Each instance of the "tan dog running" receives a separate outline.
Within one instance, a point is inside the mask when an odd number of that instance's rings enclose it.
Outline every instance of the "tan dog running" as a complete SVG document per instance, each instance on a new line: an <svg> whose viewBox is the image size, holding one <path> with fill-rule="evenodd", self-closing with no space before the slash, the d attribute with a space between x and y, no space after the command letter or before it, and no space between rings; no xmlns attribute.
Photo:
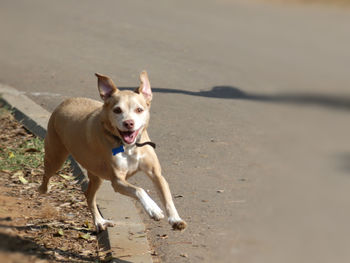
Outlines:
<svg viewBox="0 0 350 263"><path fill-rule="evenodd" d="M110 226L114 226L113 222L103 218L96 207L96 193L101 184L103 179L110 180L115 191L139 200L150 217L156 220L164 218L163 212L144 190L127 182L128 178L139 171L143 171L151 178L159 192L168 216L168 221L174 229L183 230L186 226L186 222L180 218L173 202L168 184L161 174L161 168L156 154L153 148L149 145L142 146L142 143L150 141L146 130L148 125L150 113L149 113L152 96L151 88L147 73L143 71L140 76L140 87L135 91L119 91L109 77L97 74L99 92L104 103L85 98L76 98L68 99L58 106L52 114L49 121L47 134L45 140L45 172L42 183L39 189L39 193L47 193L49 180L59 169L70 154L88 171L89 183L88 188L85 194L88 205L92 213L97 232L105 229ZM125 152L111 152L117 150L123 149Z"/></svg>

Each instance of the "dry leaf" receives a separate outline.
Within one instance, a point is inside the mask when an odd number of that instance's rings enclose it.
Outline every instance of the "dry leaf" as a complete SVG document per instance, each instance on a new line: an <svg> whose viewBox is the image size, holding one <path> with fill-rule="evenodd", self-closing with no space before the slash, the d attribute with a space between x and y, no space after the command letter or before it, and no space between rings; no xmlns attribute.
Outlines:
<svg viewBox="0 0 350 263"><path fill-rule="evenodd" d="M28 182L23 176L19 176L19 180L20 180L22 184L28 184Z"/></svg>
<svg viewBox="0 0 350 263"><path fill-rule="evenodd" d="M67 180L72 180L76 178L74 176L70 176L62 174L59 174L61 177Z"/></svg>
<svg viewBox="0 0 350 263"><path fill-rule="evenodd" d="M86 220L83 225L83 227L85 227L89 229L93 229L93 228L92 224L88 221Z"/></svg>
<svg viewBox="0 0 350 263"><path fill-rule="evenodd" d="M57 234L61 236L64 236L64 231L62 229L58 229Z"/></svg>
<svg viewBox="0 0 350 263"><path fill-rule="evenodd" d="M88 256L93 253L90 252L92 251L87 250L83 250L85 251L80 251L79 254L84 256Z"/></svg>
<svg viewBox="0 0 350 263"><path fill-rule="evenodd" d="M13 174L11 178L19 177L22 176L23 178L24 174L23 171L19 170L20 171L17 171Z"/></svg>
<svg viewBox="0 0 350 263"><path fill-rule="evenodd" d="M55 254L53 254L56 259L58 260L62 260L62 261L66 259L65 257L56 252L53 253Z"/></svg>
<svg viewBox="0 0 350 263"><path fill-rule="evenodd" d="M27 153L41 152L37 149L35 148L34 148L28 148L24 151Z"/></svg>
<svg viewBox="0 0 350 263"><path fill-rule="evenodd" d="M79 234L79 238L85 239L86 240L90 240L91 237L89 233L85 234Z"/></svg>

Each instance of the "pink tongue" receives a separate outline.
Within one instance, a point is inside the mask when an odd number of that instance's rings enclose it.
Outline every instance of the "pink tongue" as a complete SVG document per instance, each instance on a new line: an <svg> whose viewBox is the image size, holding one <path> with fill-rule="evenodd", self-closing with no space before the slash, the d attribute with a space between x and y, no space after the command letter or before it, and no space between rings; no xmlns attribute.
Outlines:
<svg viewBox="0 0 350 263"><path fill-rule="evenodd" d="M135 138L135 132L126 132L122 134L123 139L126 143L130 144L133 143L133 142Z"/></svg>

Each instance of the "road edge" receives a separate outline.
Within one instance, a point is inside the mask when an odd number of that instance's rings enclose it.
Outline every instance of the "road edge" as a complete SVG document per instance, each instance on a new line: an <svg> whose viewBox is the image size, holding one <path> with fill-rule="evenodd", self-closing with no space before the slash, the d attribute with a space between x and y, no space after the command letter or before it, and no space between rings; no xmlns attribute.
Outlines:
<svg viewBox="0 0 350 263"><path fill-rule="evenodd" d="M132 200L123 196L115 194L110 185L106 180L98 191L97 198L97 202L100 210L106 218L112 218L118 225L113 228L109 228L97 235L98 243L100 248L109 251L106 260L109 262L114 262L125 263L129 262L140 263L153 263L150 251L150 247L147 239L145 226ZM26 96L24 92L21 92L12 87L0 83L0 100L12 110L15 118L19 121L31 132L38 137L43 139L45 137L47 124L51 113L46 110ZM83 192L87 188L88 180L84 170L74 159L70 157L73 173L81 187ZM117 212L123 211L122 215Z"/></svg>

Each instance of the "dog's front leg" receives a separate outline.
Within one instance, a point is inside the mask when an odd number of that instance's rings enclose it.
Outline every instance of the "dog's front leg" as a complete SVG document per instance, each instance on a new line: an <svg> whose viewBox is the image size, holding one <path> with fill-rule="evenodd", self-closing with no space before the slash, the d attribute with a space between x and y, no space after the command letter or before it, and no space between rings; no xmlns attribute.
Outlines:
<svg viewBox="0 0 350 263"><path fill-rule="evenodd" d="M181 219L177 211L172 198L169 186L167 182L163 176L161 174L161 170L160 166L152 168L146 172L147 174L152 180L159 192L164 205L165 206L168 217L168 221L170 225L172 225L173 229L178 230L182 230L186 228L187 224L184 220Z"/></svg>
<svg viewBox="0 0 350 263"><path fill-rule="evenodd" d="M150 217L157 221L163 218L164 218L164 216L163 212L158 206L141 187L137 187L127 182L124 178L116 177L112 179L112 185L115 191L127 196L132 197L140 201L143 207Z"/></svg>

